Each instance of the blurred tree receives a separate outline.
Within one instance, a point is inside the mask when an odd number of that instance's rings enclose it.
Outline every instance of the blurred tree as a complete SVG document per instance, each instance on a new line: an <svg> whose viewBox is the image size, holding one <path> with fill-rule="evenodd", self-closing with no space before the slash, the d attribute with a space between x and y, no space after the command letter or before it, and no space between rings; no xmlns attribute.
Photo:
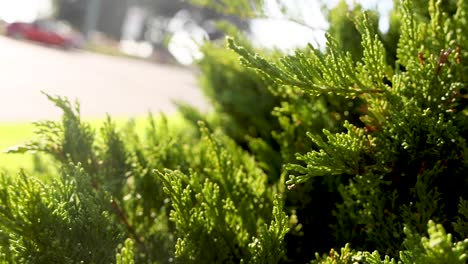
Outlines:
<svg viewBox="0 0 468 264"><path fill-rule="evenodd" d="M97 30L104 33L108 36L116 40L120 40L122 35L122 29L124 21L126 17L128 8L134 1L124 0L101 0L101 10L97 28Z"/></svg>
<svg viewBox="0 0 468 264"><path fill-rule="evenodd" d="M248 21L237 17L220 13L214 10L194 5L191 2L179 0L100 0L100 7L99 18L95 30L103 33L107 36L113 39L119 40L125 37L122 30L126 19L130 9L135 8L142 10L144 18L137 40L145 40L151 42L155 48L159 50L164 49L167 41L174 32L179 31L186 31L190 33L194 28L206 32L210 39L217 39L225 36L215 25L215 21L226 20L242 29L248 29ZM85 19L88 0L54 0L55 12L58 19L66 20L75 27L86 32Z"/></svg>
<svg viewBox="0 0 468 264"><path fill-rule="evenodd" d="M68 21L71 25L78 29L82 29L84 24L84 16L86 8L86 0L54 0L54 5L56 16L59 19Z"/></svg>
<svg viewBox="0 0 468 264"><path fill-rule="evenodd" d="M168 31L168 23L164 23L164 19L167 22L177 16L177 14L181 15L180 19L186 21L179 21L183 23L195 25L206 31L210 39L217 39L225 35L214 25L216 21L223 20L227 20L241 29L248 29L248 24L247 20L243 20L236 16L230 16L216 11L216 10L198 6L186 1L180 0L140 0L139 2L141 6L145 6L151 13L153 18L157 18L150 21L150 25L147 25L149 28L165 26ZM181 11L185 11L185 13L181 13Z"/></svg>

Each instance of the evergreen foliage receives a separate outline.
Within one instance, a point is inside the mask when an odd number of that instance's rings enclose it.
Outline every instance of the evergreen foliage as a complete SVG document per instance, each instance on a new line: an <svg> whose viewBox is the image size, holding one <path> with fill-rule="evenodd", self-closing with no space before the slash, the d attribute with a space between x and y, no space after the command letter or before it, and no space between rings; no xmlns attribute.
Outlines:
<svg viewBox="0 0 468 264"><path fill-rule="evenodd" d="M283 237L287 231L287 218L280 208L281 201L272 199L277 191L268 189L266 175L256 166L253 160L230 140L220 135L210 135L206 127L201 124L202 138L201 145L202 153L200 153L202 160L211 160L211 164L204 164L202 170L192 171L187 175L177 171L167 171L159 174L163 181L164 189L173 202L174 209L170 218L175 222L177 230L181 235L177 242L176 249L177 256L185 263L237 263L241 261L248 263L264 263L269 258L281 259L281 247ZM264 225L274 217L269 227ZM258 252L249 248L265 250ZM207 247L213 250L206 251ZM273 208L273 200L276 204ZM265 237L271 238L266 241Z"/></svg>
<svg viewBox="0 0 468 264"><path fill-rule="evenodd" d="M1 175L0 180L0 263L355 263L466 263L468 256L467 137L468 133L467 114L468 5L466 1L406 1L397 1L389 33L377 32L377 13L364 11L359 5L350 10L343 2L328 13L333 22L327 36L327 49L320 50L310 45L288 55L257 49L243 36L224 24L236 38L228 38L229 51L212 42L203 48L205 57L199 61L202 88L214 104L215 114L205 115L186 105L179 104L180 111L188 121L181 126L176 126L164 116L156 118L149 116L144 131L137 131L133 122L119 129L109 116L98 131L81 119L79 106L62 97L46 95L64 113L60 122L47 121L36 123L38 137L25 145L12 148L11 152L35 151L47 154L54 159L47 165L58 169L49 171L47 177L37 177L21 172L17 175ZM211 1L213 8L235 12L250 6L248 1ZM250 8L245 16L251 17L262 13Z"/></svg>
<svg viewBox="0 0 468 264"><path fill-rule="evenodd" d="M89 177L81 167L71 165L64 167L60 177L47 184L22 173L17 177L1 176L0 193L1 204L0 211L1 219L0 228L2 257L6 263L93 263L112 262L115 249L125 232L115 225L110 215L111 205L102 194L91 187Z"/></svg>
<svg viewBox="0 0 468 264"><path fill-rule="evenodd" d="M453 223L455 231L464 237L468 237L468 204L466 200L460 199L459 208L458 212L459 214L455 223Z"/></svg>
<svg viewBox="0 0 468 264"><path fill-rule="evenodd" d="M283 250L283 238L290 226L282 209L282 200L275 197L284 191L284 182L269 184L266 175L257 165L253 158L222 132L210 132L201 122L199 133L188 127L175 133L169 128L168 121L163 117L159 126L151 115L148 120L149 126L144 139L131 129L130 123L124 137L118 130L109 117L98 134L79 118L79 106L73 108L66 98L48 96L51 100L61 107L64 113L63 122L43 122L38 124L40 138L25 145L13 148L11 152L41 151L52 154L62 167L74 163L87 162L88 167L81 166L79 170L87 175L82 184L88 183L88 189L103 199L98 205L106 206L105 228L113 227L116 233L106 232L115 243L110 247L102 247L108 255L109 262L116 261L126 263L132 259L145 262L170 263L175 256L180 262L217 262L221 261L266 263L281 259ZM63 186L51 185L39 190L34 190L34 194L54 192ZM135 241L135 247L128 241L116 256L117 245L129 236ZM84 226L101 223L88 215L86 219L78 219ZM68 154L65 142L70 146L77 146L75 140L85 145ZM1 248L8 248L10 230L6 230L1 237L5 244ZM53 212L64 202L48 205ZM76 234L66 234L72 243L80 243L73 239ZM54 254L64 257L67 252L54 250ZM181 221L181 215L190 216L190 222ZM157 175L153 170L167 169L165 173ZM214 251L203 251L209 243ZM80 261L78 256L64 263ZM100 262L102 258L85 262ZM33 179L39 185L44 184L39 180ZM5 188L11 184L4 183ZM93 139L87 141L82 138ZM41 256L40 251L35 254Z"/></svg>
<svg viewBox="0 0 468 264"><path fill-rule="evenodd" d="M296 87L312 95L332 93L350 98L357 97L362 99L366 108L361 117L362 124L345 123L347 132L334 135L324 129L328 141L323 141L320 135L308 134L318 149L297 157L299 161L304 161L306 165L299 164L289 165L289 169L296 172L287 182L291 187L307 181L312 177L323 176L331 188L338 191L343 202L336 205L336 239L343 242L351 242L364 247L375 247L387 253L395 253L400 246L402 225L407 224L423 233L428 219L452 219L457 215L456 207L459 197L466 197L465 162L466 145L465 138L466 103L463 95L465 87L463 54L457 43L467 43L460 39L467 27L460 27L466 10L466 1L458 1L457 12L452 17L440 9L442 2L429 1L428 8L430 23L414 14L411 1L402 1L400 8L402 33L398 45L396 70L386 63L386 50L372 26L368 15L364 13L357 26L362 36L363 58L355 63L351 55L342 51L335 40L329 34L326 54L311 47L307 55L302 50L277 62L271 62L236 45L232 39L228 39L229 47L242 56L242 63L257 70L263 76L280 85ZM366 238L358 236L366 233Z"/></svg>
<svg viewBox="0 0 468 264"><path fill-rule="evenodd" d="M217 126L223 127L227 134L233 138L240 144L247 144L247 136L257 138L261 138L266 141L271 145L272 141L271 131L278 128L277 120L272 115L272 110L279 105L280 100L268 89L268 84L256 75L254 71L239 65L237 55L233 52L226 52L225 47L220 47L215 44L207 43L202 49L204 56L198 63L200 70L204 73L200 78L200 84L208 98L212 101L213 105L218 113L217 120L212 120L211 123L215 122ZM245 39L242 43L247 43ZM253 111L256 115L251 115Z"/></svg>
<svg viewBox="0 0 468 264"><path fill-rule="evenodd" d="M124 244L124 245L120 251L120 252L116 254L116 264L134 264L134 243L131 239L127 239Z"/></svg>
<svg viewBox="0 0 468 264"><path fill-rule="evenodd" d="M453 243L451 235L446 233L443 227L431 221L428 224L428 233L429 237L421 237L412 233L407 229L405 229L406 238L404 243L405 249L400 251L398 262L393 258L386 256L382 258L378 251L370 252L353 251L348 243L339 253L332 249L328 256L321 257L317 253L316 260L311 263L330 264L363 263L376 264L394 264L399 263L404 264L413 264L432 263L436 264L449 263L466 263L468 256L466 253L468 246L468 240Z"/></svg>

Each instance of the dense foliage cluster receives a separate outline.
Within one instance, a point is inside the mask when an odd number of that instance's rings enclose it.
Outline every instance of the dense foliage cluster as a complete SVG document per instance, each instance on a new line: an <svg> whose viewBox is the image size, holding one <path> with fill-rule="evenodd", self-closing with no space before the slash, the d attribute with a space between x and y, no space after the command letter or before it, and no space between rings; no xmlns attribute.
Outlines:
<svg viewBox="0 0 468 264"><path fill-rule="evenodd" d="M389 32L377 32L378 15L356 6L351 9L343 2L329 12L328 17L333 23L329 30L327 47L322 50L309 46L290 55L256 49L241 33L230 31L236 38L228 38L228 49L211 42L203 48L204 58L199 61L201 85L217 111L209 115L200 113L185 104L179 107L187 122L177 125L163 117L156 119L149 115L146 129L140 132L133 123L119 129L109 117L98 132L80 118L79 107L64 98L46 95L64 112L61 122L37 122L38 138L10 151L15 152L32 151L46 153L54 159L46 164L57 169L37 177L31 172L0 176L0 263L335 263L466 263L468 259L468 183L467 176L468 100L468 5L467 1L396 1ZM239 0L229 11L248 7L247 2ZM222 9L229 1L212 1L215 8Z"/></svg>

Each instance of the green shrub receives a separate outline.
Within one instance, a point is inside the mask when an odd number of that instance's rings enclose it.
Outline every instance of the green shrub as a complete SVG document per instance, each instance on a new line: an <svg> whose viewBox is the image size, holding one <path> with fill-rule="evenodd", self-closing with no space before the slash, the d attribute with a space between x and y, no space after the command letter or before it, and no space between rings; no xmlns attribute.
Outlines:
<svg viewBox="0 0 468 264"><path fill-rule="evenodd" d="M284 180L269 184L266 175L257 165L253 157L220 131L211 132L201 123L199 133L188 125L174 131L164 116L159 123L150 115L146 133L142 135L132 129L132 123L120 132L109 117L98 134L80 119L78 106L73 107L69 100L59 97L47 96L64 111L62 122L49 121L38 123L39 138L16 148L11 152L38 151L48 153L66 170L74 163L79 164L79 187L83 188L83 194L68 194L63 198L55 198L56 192L68 186L67 173L63 172L61 177L52 175L45 182L33 177L4 177L5 211L13 208L32 208L22 197L39 197L43 194L51 195L53 202L46 205L49 214L62 211L66 214L78 214L60 208L76 195L80 205L86 209L101 206L102 213L87 214L75 219L81 226L74 228L70 219L65 218L63 226L52 224L52 228L62 228L58 231L32 234L27 238L44 240L44 236L60 245L65 238L70 245L81 243L79 232L100 224L104 233L94 232L86 246L97 247L99 243L103 243L100 250L106 257L87 258L64 250L49 248L37 249L33 254L39 258L62 263L128 261L132 258L139 262L158 263L171 263L175 257L178 261L195 263L221 261L267 263L282 258L283 238L289 227L288 220L282 209L282 201L279 197L284 191ZM23 234L10 224L7 211L1 218L1 248L7 258L34 262L29 252L19 252L17 257L11 252L16 252L13 234L22 239ZM25 193L12 190L20 179L31 181L38 186ZM131 237L135 243L133 250L128 244L116 255L117 250L125 237ZM85 251L78 247L74 249L94 257L94 253L90 248ZM45 215L39 221L50 225L51 216ZM114 243L108 247L105 240L101 241L95 236L110 239ZM70 232L58 232L66 226L70 226ZM209 244L213 251L203 251ZM113 232L108 232L106 228L113 228ZM165 169L165 174L156 172ZM97 195L101 200L96 200L93 195Z"/></svg>
<svg viewBox="0 0 468 264"><path fill-rule="evenodd" d="M297 156L299 164L289 165L289 170L294 173L287 182L291 188L303 183L317 185L316 177L322 177L329 187L329 192L338 192L340 197L334 210L334 239L340 243L351 242L357 249L376 248L383 252L395 255L402 241L402 229L405 224L421 233L425 232L427 220L432 219L446 223L448 229L453 231L451 223L457 216L458 199L466 197L467 182L465 178L466 129L465 70L465 51L462 47L466 42L466 1L459 1L457 11L453 16L440 10L441 2L429 1L430 24L413 13L411 1L403 1L400 7L401 33L397 51L397 69L386 63L386 49L373 29L370 18L365 14L358 20L357 28L362 35L363 59L355 64L350 53L343 53L333 38L329 37L327 52L323 55L312 48L308 55L300 51L293 55L285 57L278 63L272 63L238 46L230 39L229 45L242 56L243 63L257 70L265 77L281 85L296 87L312 95L332 93L347 98L361 98L366 109L361 116L362 123L345 123L346 132L334 134L324 129L325 141L321 135L312 132L308 135L317 149ZM458 239L465 238L461 233Z"/></svg>
<svg viewBox="0 0 468 264"><path fill-rule="evenodd" d="M382 258L378 251L370 252L353 251L348 244L338 252L332 249L328 255L323 257L316 255L317 260L311 262L313 263L328 264L362 263L379 264L394 264L398 263L405 264L437 264L447 264L466 263L468 256L466 253L468 248L468 239L460 242L453 243L451 234L446 234L442 225L438 225L431 221L428 224L428 233L429 237L422 237L405 229L406 238L404 242L404 249L399 252L399 258L398 262L394 259L386 256Z"/></svg>
<svg viewBox="0 0 468 264"><path fill-rule="evenodd" d="M202 74L200 77L200 84L205 94L212 102L217 113L216 120L212 120L211 123L215 122L217 126L223 127L227 134L236 140L239 144L243 145L247 144L247 136L264 139L270 145L273 143L271 131L278 129L278 122L272 114L272 110L279 105L280 98L272 94L268 87L268 83L260 78L256 74L253 70L243 67L238 62L238 57L235 53L215 44L207 43L202 49L204 56L198 63Z"/></svg>
<svg viewBox="0 0 468 264"><path fill-rule="evenodd" d="M145 131L137 131L132 122L120 130L109 117L98 132L81 119L78 106L61 97L48 96L64 113L61 122L37 122L38 138L11 151L17 152L34 151L47 154L55 160L50 163L49 177L3 175L0 179L0 263L305 263L466 263L468 254L467 153L467 114L468 4L463 0L443 6L443 1L406 1L398 2L389 33L376 32L376 13L366 13L359 6L353 10L349 21L337 15L347 11L343 3L330 13L337 24L331 27L326 50L322 51L310 46L287 55L257 50L243 38L238 42L228 39L229 52L213 44L206 44L200 65L203 87L216 109L215 114L205 115L186 105L179 105L188 122L178 127L163 115L159 120L149 116ZM352 32L350 21L354 21L361 38L342 34ZM228 12L247 7L247 1L238 0ZM347 44L361 40L361 48ZM219 10L227 1L215 1Z"/></svg>
<svg viewBox="0 0 468 264"><path fill-rule="evenodd" d="M252 158L227 138L219 135L210 135L207 129L202 126L201 159L212 164L204 164L203 169L197 171L193 170L187 175L177 171L168 171L160 173L165 191L171 199L174 209L171 214L171 219L175 222L179 236L176 247L176 254L180 261L194 263L238 263L243 261L247 263L266 263L277 262L282 256L282 240L288 229L287 217L282 211L282 200L273 198L282 190L281 186L268 186L266 176L256 165Z"/></svg>
<svg viewBox="0 0 468 264"><path fill-rule="evenodd" d="M47 184L27 175L21 174L16 177L1 176L0 181L0 197L1 201L0 212L0 248L4 263L93 263L112 262L114 257L114 251L126 232L116 225L111 214L111 204L104 195L91 186L90 178L82 168L71 165L63 168L60 177Z"/></svg>

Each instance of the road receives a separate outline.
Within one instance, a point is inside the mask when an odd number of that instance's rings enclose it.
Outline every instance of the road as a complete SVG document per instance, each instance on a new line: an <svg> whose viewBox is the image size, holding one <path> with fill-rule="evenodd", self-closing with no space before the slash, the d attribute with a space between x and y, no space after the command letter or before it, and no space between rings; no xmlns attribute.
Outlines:
<svg viewBox="0 0 468 264"><path fill-rule="evenodd" d="M33 121L45 119L55 119L61 116L61 112L48 101L41 91L54 95L60 95L79 100L81 107L81 112L84 117L93 118L103 117L107 113L116 117L128 117L145 115L148 111L171 113L175 112L175 108L171 101L176 100L187 102L203 110L207 110L208 106L201 92L197 87L197 82L191 71L170 66L158 65L143 61L100 55L81 51L69 52L39 45L0 37L0 122L21 121Z"/></svg>

